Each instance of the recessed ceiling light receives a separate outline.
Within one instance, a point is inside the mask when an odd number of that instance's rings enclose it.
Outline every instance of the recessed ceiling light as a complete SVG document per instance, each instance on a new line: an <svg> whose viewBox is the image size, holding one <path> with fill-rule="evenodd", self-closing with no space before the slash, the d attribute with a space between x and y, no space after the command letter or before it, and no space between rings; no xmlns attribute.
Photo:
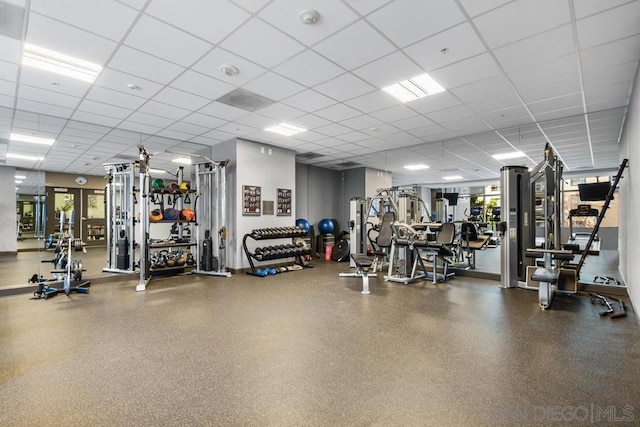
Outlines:
<svg viewBox="0 0 640 427"><path fill-rule="evenodd" d="M10 153L6 153L6 158L16 159L18 160L39 161L43 161L45 157L39 156L33 156L18 154Z"/></svg>
<svg viewBox="0 0 640 427"><path fill-rule="evenodd" d="M128 83L127 88L131 90L137 90L141 88L137 85L133 84L129 84Z"/></svg>
<svg viewBox="0 0 640 427"><path fill-rule="evenodd" d="M20 184L24 182L21 180L16 179L15 182L16 184Z"/></svg>
<svg viewBox="0 0 640 427"><path fill-rule="evenodd" d="M26 179L26 176L22 175L15 175L15 179Z"/></svg>
<svg viewBox="0 0 640 427"><path fill-rule="evenodd" d="M520 151L512 151L514 152L501 153L493 155L492 157L497 160L502 160L526 157L526 156L527 155Z"/></svg>
<svg viewBox="0 0 640 427"><path fill-rule="evenodd" d="M178 158L172 159L172 162L181 164L190 165L191 165L191 159L189 158L180 157Z"/></svg>
<svg viewBox="0 0 640 427"><path fill-rule="evenodd" d="M447 176L443 177L443 180L459 180L463 179L463 177L458 175L454 175L456 176Z"/></svg>
<svg viewBox="0 0 640 427"><path fill-rule="evenodd" d="M265 130L271 132L277 133L285 136L289 136L297 134L303 132L307 131L307 129L302 128L286 123L280 123L280 124L264 129Z"/></svg>
<svg viewBox="0 0 640 427"><path fill-rule="evenodd" d="M47 145L52 145L55 141L55 139L49 138L36 137L36 136L11 133L9 139L16 142L24 142L36 144Z"/></svg>
<svg viewBox="0 0 640 427"><path fill-rule="evenodd" d="M384 88L382 90L392 95L402 102L407 102L445 91L445 89L427 74L423 74L400 82Z"/></svg>
<svg viewBox="0 0 640 427"><path fill-rule="evenodd" d="M229 77L237 75L239 72L238 68L232 65L225 65L227 64L219 66L219 70Z"/></svg>
<svg viewBox="0 0 640 427"><path fill-rule="evenodd" d="M320 14L315 10L309 9L310 10L305 10L300 13L299 18L302 23L309 25L315 24L319 19L320 18Z"/></svg>
<svg viewBox="0 0 640 427"><path fill-rule="evenodd" d="M414 171L415 170L419 170L428 169L429 167L429 166L422 164L417 164L413 165L407 165L403 168Z"/></svg>
<svg viewBox="0 0 640 427"><path fill-rule="evenodd" d="M26 43L24 47L24 52L22 60L23 65L40 69L73 78L90 83L94 82L97 76L102 71L102 66L91 62L76 58L48 49Z"/></svg>

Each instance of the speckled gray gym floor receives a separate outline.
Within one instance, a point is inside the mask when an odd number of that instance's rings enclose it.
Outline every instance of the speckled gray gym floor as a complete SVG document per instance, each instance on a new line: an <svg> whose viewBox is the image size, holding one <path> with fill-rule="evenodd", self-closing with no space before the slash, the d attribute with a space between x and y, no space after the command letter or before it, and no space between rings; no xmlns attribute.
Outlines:
<svg viewBox="0 0 640 427"><path fill-rule="evenodd" d="M47 300L29 300L30 293L0 297L0 426L248 425L439 425L535 425L560 423L638 425L640 417L640 329L634 312L619 320L598 316L603 307L591 304L588 295L557 296L551 310L541 312L535 292L518 289L500 289L495 281L460 277L435 285L426 280L405 285L371 278L371 295L361 295L361 279L337 277L348 265L316 260L313 268L261 278L238 274L228 278L189 275L151 280L146 292L135 293L136 281L112 280L91 285L90 294L59 295Z"/></svg>

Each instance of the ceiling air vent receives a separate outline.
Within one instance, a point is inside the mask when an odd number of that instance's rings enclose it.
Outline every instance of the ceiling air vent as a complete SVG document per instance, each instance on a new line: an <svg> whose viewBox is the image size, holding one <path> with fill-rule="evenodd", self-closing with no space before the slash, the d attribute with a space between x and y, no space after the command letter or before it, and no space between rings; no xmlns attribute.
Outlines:
<svg viewBox="0 0 640 427"><path fill-rule="evenodd" d="M17 40L21 40L24 14L24 8L0 0L0 34Z"/></svg>
<svg viewBox="0 0 640 427"><path fill-rule="evenodd" d="M307 152L307 153L298 154L295 156L299 159L309 160L313 159L324 156L321 154L311 152Z"/></svg>
<svg viewBox="0 0 640 427"><path fill-rule="evenodd" d="M337 166L338 166L346 168L357 166L361 166L361 164L356 162L350 161L346 161L348 162L338 163Z"/></svg>
<svg viewBox="0 0 640 427"><path fill-rule="evenodd" d="M266 107L275 103L275 101L244 89L238 88L224 95L215 101L234 107L248 111L253 112Z"/></svg>

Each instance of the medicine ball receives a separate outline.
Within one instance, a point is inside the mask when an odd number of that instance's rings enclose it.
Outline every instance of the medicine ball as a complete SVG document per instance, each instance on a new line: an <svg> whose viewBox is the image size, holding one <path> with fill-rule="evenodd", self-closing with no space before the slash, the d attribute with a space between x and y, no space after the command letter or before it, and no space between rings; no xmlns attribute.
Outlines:
<svg viewBox="0 0 640 427"><path fill-rule="evenodd" d="M328 219L322 219L318 224L318 229L321 234L325 234L332 233L334 230L334 224L332 220Z"/></svg>
<svg viewBox="0 0 640 427"><path fill-rule="evenodd" d="M180 190L179 184L176 182L171 182L167 184L167 189L171 192L176 192Z"/></svg>
<svg viewBox="0 0 640 427"><path fill-rule="evenodd" d="M165 180L160 178L157 178L152 180L152 188L161 189L166 187L166 182Z"/></svg>
<svg viewBox="0 0 640 427"><path fill-rule="evenodd" d="M151 221L159 221L163 219L163 213L161 209L155 209L150 212L149 217Z"/></svg>
<svg viewBox="0 0 640 427"><path fill-rule="evenodd" d="M179 211L173 208L168 208L164 210L163 215L163 219L166 220L175 220L179 219L179 215L180 215Z"/></svg>
<svg viewBox="0 0 640 427"><path fill-rule="evenodd" d="M190 190L190 184L186 182L183 182L179 184L179 186L180 190L185 192Z"/></svg>
<svg viewBox="0 0 640 427"><path fill-rule="evenodd" d="M193 221L195 219L195 215L194 211L188 208L185 208L184 210L183 208L180 214L180 218L183 220L189 221Z"/></svg>
<svg viewBox="0 0 640 427"><path fill-rule="evenodd" d="M309 232L311 227L309 222L306 219L300 218L296 220L296 226L297 226L307 232Z"/></svg>

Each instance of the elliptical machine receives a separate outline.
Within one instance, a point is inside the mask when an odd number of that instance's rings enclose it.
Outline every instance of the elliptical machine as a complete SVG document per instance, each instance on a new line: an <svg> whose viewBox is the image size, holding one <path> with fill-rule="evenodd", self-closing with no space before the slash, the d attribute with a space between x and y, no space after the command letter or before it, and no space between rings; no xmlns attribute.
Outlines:
<svg viewBox="0 0 640 427"><path fill-rule="evenodd" d="M65 237L58 239L54 252L54 258L50 260L42 260L43 263L51 262L54 266L52 272L54 276L52 279L47 279L35 272L28 282L37 284L33 299L46 299L50 296L63 292L67 295L72 292L87 294L89 290L87 288L91 282L87 280L82 281L82 273L86 271L83 267L82 261L73 259L72 253L81 251L86 253L86 244L81 239L77 239L73 237L74 212L70 211L68 216L67 229L65 234L65 214L63 210L60 213L60 235Z"/></svg>

